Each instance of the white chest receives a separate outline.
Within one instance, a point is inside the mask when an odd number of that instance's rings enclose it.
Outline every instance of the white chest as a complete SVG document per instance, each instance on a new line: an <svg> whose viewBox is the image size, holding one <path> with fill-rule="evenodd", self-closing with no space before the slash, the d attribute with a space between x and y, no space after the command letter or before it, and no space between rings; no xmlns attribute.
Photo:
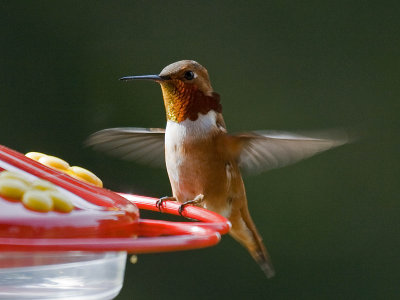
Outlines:
<svg viewBox="0 0 400 300"><path fill-rule="evenodd" d="M194 140L198 140L202 139L206 137L213 131L217 129L216 118L216 112L212 110L205 115L199 114L198 120L192 121L188 119L179 123L171 121L167 122L165 137L165 143L167 151L176 146L185 142L190 142Z"/></svg>
<svg viewBox="0 0 400 300"><path fill-rule="evenodd" d="M196 121L186 120L179 123L168 121L165 136L165 142L166 164L172 187L183 193L188 189L192 190L193 186L189 186L194 182L201 171L198 167L200 161L204 159L198 152L185 150L184 144L195 144L200 145L202 141L208 138L213 131L217 129L216 118L216 114L213 110L204 115L200 114Z"/></svg>

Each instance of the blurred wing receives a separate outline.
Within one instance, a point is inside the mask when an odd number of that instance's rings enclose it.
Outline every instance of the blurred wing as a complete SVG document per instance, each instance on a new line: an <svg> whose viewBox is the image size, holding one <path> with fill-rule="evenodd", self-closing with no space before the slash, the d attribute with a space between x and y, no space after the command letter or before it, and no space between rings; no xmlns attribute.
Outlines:
<svg viewBox="0 0 400 300"><path fill-rule="evenodd" d="M321 132L313 134L302 135L292 133L273 131L259 131L236 135L241 139L242 148L239 157L239 165L246 173L258 173L264 171L289 165L331 148L344 144L348 141L346 134L340 131Z"/></svg>
<svg viewBox="0 0 400 300"><path fill-rule="evenodd" d="M91 146L96 150L100 150L123 159L136 161L154 166L165 166L164 149L164 142L165 130L156 128L111 128L99 131L91 135L87 140L86 145Z"/></svg>

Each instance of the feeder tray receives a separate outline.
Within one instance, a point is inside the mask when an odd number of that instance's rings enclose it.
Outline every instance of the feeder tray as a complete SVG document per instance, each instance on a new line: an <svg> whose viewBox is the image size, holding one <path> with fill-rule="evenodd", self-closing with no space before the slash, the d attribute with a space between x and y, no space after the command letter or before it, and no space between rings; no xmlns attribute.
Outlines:
<svg viewBox="0 0 400 300"><path fill-rule="evenodd" d="M93 185L74 178L63 172L50 168L11 149L0 145L0 172L5 170L19 174L30 181L43 180L50 182L58 192L68 197L74 208L68 212L53 210L42 212L27 207L20 201L0 195L0 299L25 299L20 295L25 295L27 299L79 299L90 296L94 299L111 299L117 295L122 286L126 256L126 252L136 254L185 250L209 247L219 242L221 234L227 233L231 227L229 221L220 215L198 207L186 206L182 212L183 216L201 222L175 222L141 219L139 215L139 209L158 211L156 205L157 199L129 194L117 193ZM161 212L178 215L179 203L163 202ZM74 278L78 269L79 279ZM64 271L60 279L60 270Z"/></svg>

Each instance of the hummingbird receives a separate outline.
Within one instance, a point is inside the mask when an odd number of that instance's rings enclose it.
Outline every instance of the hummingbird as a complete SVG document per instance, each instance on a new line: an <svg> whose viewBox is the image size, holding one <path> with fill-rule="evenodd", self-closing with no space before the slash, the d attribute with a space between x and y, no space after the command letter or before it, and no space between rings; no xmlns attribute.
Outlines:
<svg viewBox="0 0 400 300"><path fill-rule="evenodd" d="M172 189L172 196L161 198L158 204L160 209L162 201L173 200L181 202L180 213L187 204L198 205L228 218L232 226L229 234L245 247L264 272L268 278L273 277L275 273L269 254L249 213L246 194L241 171L256 173L288 165L326 150L347 143L347 138L327 132L307 135L276 131L260 131L229 134L224 121L220 99L220 95L213 90L207 69L194 60L183 60L168 65L157 75L128 76L119 79L124 81L137 80L146 80L158 82L161 86L167 121L165 129L149 128L112 128L99 131L90 136L87 143L97 149L102 150L126 159L154 165L165 164Z"/></svg>

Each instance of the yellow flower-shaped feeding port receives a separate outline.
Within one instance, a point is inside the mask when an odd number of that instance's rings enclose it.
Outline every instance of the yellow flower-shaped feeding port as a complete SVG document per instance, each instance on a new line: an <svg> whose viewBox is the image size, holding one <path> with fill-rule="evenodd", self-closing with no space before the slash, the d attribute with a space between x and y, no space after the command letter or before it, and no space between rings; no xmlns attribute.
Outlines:
<svg viewBox="0 0 400 300"><path fill-rule="evenodd" d="M95 174L88 170L78 166L70 166L69 163L57 157L48 155L42 153L36 152L28 152L26 156L43 164L49 167L65 173L75 178L94 185L99 187L103 187L103 183Z"/></svg>
<svg viewBox="0 0 400 300"><path fill-rule="evenodd" d="M15 172L3 171L0 174L0 196L16 201L21 201L26 208L40 212L48 212L52 210L65 213L71 212L74 208L73 204L68 197L59 191L58 191L56 186L48 181L39 179L31 181L22 175Z"/></svg>

